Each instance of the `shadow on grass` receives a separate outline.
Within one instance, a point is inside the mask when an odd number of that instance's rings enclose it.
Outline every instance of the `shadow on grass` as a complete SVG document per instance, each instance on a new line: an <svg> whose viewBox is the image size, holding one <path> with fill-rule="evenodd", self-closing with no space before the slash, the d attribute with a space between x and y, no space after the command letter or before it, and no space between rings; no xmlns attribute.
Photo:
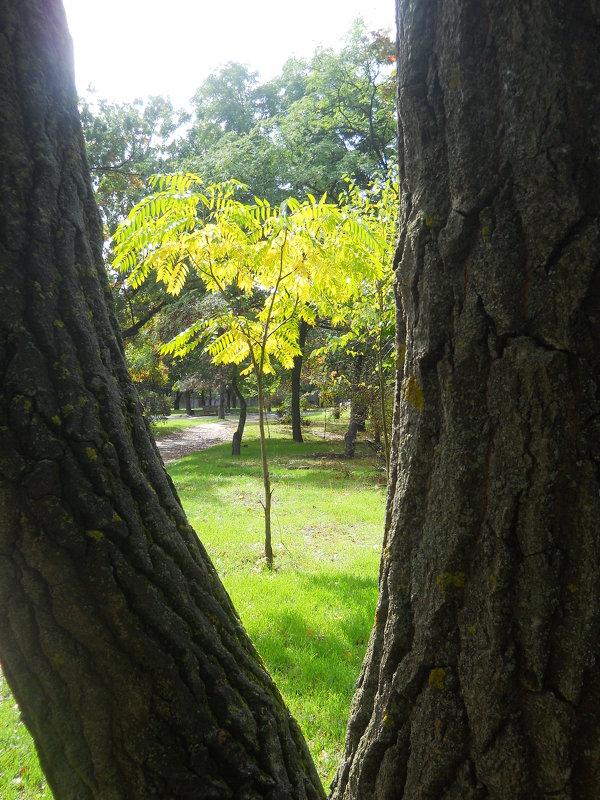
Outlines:
<svg viewBox="0 0 600 800"><path fill-rule="evenodd" d="M345 573L340 574L305 576L299 589L309 594L316 593L323 607L323 618L318 622L310 612L303 613L283 607L278 613L270 613L270 624L258 634L255 642L263 658L272 670L283 673L296 694L303 695L314 691L318 684L329 693L351 694L364 656L373 621L377 597L377 577L363 578Z"/></svg>
<svg viewBox="0 0 600 800"><path fill-rule="evenodd" d="M230 505L232 500L220 495L220 489L226 491L233 483L245 479L262 481L261 467L258 457L251 456L247 458L231 457L231 444L220 444L177 460L169 465L168 471L180 493L191 492L198 501L213 504L217 506Z"/></svg>
<svg viewBox="0 0 600 800"><path fill-rule="evenodd" d="M339 481L346 479L354 486L357 478L370 485L385 483L385 476L380 475L374 468L376 461L373 457L363 459L359 462L342 458L338 447L329 443L310 442L300 445L287 440L270 440L268 446L269 468L274 482L284 476L286 481L292 480L298 485L327 486L331 480ZM230 444L221 444L182 458L169 466L169 472L177 485L195 484L202 487L202 493L215 494L210 490L222 480L248 478L262 481L259 440L250 440L241 456L230 456Z"/></svg>

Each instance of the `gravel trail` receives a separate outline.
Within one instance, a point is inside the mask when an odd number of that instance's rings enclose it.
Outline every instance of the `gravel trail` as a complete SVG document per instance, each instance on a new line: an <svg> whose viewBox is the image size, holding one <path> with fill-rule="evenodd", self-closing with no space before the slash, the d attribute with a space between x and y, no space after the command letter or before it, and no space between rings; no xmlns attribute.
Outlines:
<svg viewBox="0 0 600 800"><path fill-rule="evenodd" d="M174 432L164 437L157 439L156 444L166 465L178 459L196 452L227 441L231 442L233 434L237 427L237 421L229 420L217 420L210 423L197 425Z"/></svg>

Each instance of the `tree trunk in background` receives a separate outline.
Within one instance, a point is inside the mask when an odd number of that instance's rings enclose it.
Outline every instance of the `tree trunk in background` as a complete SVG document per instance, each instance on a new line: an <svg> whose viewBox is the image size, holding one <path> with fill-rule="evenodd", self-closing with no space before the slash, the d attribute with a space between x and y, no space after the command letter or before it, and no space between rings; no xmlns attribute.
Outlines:
<svg viewBox="0 0 600 800"><path fill-rule="evenodd" d="M351 389L351 398L350 419L348 429L344 437L346 458L354 458L357 433L365 430L365 423L368 410L368 398L364 389L359 387L361 381L365 360L363 355L358 355L355 359L352 384Z"/></svg>
<svg viewBox="0 0 600 800"><path fill-rule="evenodd" d="M225 418L226 394L226 386L224 381L222 367L220 371L219 395L218 418L224 420Z"/></svg>
<svg viewBox="0 0 600 800"><path fill-rule="evenodd" d="M381 432L382 425L381 402L380 391L373 389L369 393L369 417L371 421L373 430L373 442L376 447L380 448L381 444L382 430Z"/></svg>
<svg viewBox="0 0 600 800"><path fill-rule="evenodd" d="M299 339L298 343L302 353L294 358L294 364L291 373L291 410L292 432L293 440L299 443L303 442L301 427L300 388L303 359L303 355L308 329L308 323L302 318L299 323Z"/></svg>
<svg viewBox="0 0 600 800"><path fill-rule="evenodd" d="M186 415L191 416L193 415L193 412L191 404L191 393L188 389L182 393L182 397L185 405Z"/></svg>
<svg viewBox="0 0 600 800"><path fill-rule="evenodd" d="M402 207L397 282L406 321L406 353L397 395L386 527L376 619L353 707L333 798L472 799L600 798L600 98L600 11L597 1L571 3L467 0L408 0L399 4L399 95Z"/></svg>
<svg viewBox="0 0 600 800"><path fill-rule="evenodd" d="M247 414L247 404L245 398L238 386L237 381L237 375L234 373L232 381L233 394L239 398L240 410L238 424L237 428L233 435L232 448L232 455L241 455L241 445Z"/></svg>
<svg viewBox="0 0 600 800"><path fill-rule="evenodd" d="M151 798L318 798L324 795L301 735L245 633L207 555L191 529L144 420L125 362L102 259L102 232L86 165L64 12L58 0L6 0L0 4L0 139L2 204L0 208L0 598L0 650L3 668L38 747L41 762L56 798L144 800Z"/></svg>
<svg viewBox="0 0 600 800"><path fill-rule="evenodd" d="M175 394L173 406L174 410L179 410L180 408L181 392L176 390Z"/></svg>

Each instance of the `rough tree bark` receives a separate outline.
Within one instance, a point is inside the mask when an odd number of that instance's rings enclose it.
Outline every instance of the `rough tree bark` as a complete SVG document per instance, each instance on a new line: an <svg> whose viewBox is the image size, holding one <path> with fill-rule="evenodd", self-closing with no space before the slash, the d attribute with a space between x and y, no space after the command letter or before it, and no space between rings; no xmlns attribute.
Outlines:
<svg viewBox="0 0 600 800"><path fill-rule="evenodd" d="M590 0L577 3L511 0L407 0L398 4L399 36L398 82L403 215L397 261L397 284L406 321L406 355L398 386L391 475L376 620L354 702L333 798L499 798L569 798L591 800L600 796L600 193L600 6Z"/></svg>
<svg viewBox="0 0 600 800"><path fill-rule="evenodd" d="M324 795L302 737L252 646L204 550L189 525L145 423L126 367L102 261L101 228L86 165L64 13L58 0L4 0L0 4L0 191L0 379L0 650L3 668L35 739L43 767L57 798L145 800L152 798L318 798Z"/></svg>
<svg viewBox="0 0 600 800"><path fill-rule="evenodd" d="M300 443L304 442L303 441L301 426L300 390L302 366L303 362L303 353L306 342L306 338L308 330L308 323L302 318L299 323L299 338L298 343L302 353L294 358L294 364L291 373L291 412L292 434L293 441Z"/></svg>

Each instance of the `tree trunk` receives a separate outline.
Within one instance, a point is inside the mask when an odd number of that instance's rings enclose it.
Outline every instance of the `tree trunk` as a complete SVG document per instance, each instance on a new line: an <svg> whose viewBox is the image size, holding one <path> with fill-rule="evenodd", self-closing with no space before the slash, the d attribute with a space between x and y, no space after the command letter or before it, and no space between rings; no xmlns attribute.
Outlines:
<svg viewBox="0 0 600 800"><path fill-rule="evenodd" d="M175 394L173 406L174 410L179 410L180 408L181 392L176 390Z"/></svg>
<svg viewBox="0 0 600 800"><path fill-rule="evenodd" d="M600 797L600 199L600 14L598 4L468 0L408 0L399 3L399 95L402 208L397 283L406 319L406 353L398 385L379 599L374 628L352 708L344 753L335 782L334 798L455 798L512 800L555 797L589 800Z"/></svg>
<svg viewBox="0 0 600 800"><path fill-rule="evenodd" d="M301 427L300 392L301 373L303 360L303 355L308 329L308 323L302 318L299 323L299 339L298 343L302 353L294 358L294 364L291 373L291 410L292 432L293 440L299 443L303 442Z"/></svg>
<svg viewBox="0 0 600 800"><path fill-rule="evenodd" d="M312 798L325 797L301 735L245 633L205 551L188 524L175 491L158 454L127 371L102 259L102 232L89 180L72 72L71 46L61 5L57 0L6 0L0 4L1 186L0 227L0 558L0 651L2 666L34 739L49 783L57 798L129 800L196 798Z"/></svg>
<svg viewBox="0 0 600 800"><path fill-rule="evenodd" d="M240 403L240 411L238 425L236 430L233 435L232 448L232 455L241 455L241 445L247 414L247 404L245 398L238 386L236 373L233 374L232 385L234 396L238 396Z"/></svg>
<svg viewBox="0 0 600 800"><path fill-rule="evenodd" d="M191 404L191 392L188 390L183 392L183 398L185 406L186 415L191 416L193 415L193 412Z"/></svg>
<svg viewBox="0 0 600 800"><path fill-rule="evenodd" d="M226 391L225 381L224 381L222 369L221 368L220 372L219 395L218 418L223 420L225 419Z"/></svg>
<svg viewBox="0 0 600 800"><path fill-rule="evenodd" d="M351 417L347 431L344 435L345 453L345 458L354 458L356 443L356 439L358 431L358 427L355 420Z"/></svg>
<svg viewBox="0 0 600 800"><path fill-rule="evenodd" d="M353 376L351 390L351 398L350 419L348 428L344 438L346 458L354 458L356 443L357 432L365 430L365 422L368 409L368 399L364 390L359 385L361 380L364 364L364 356L359 354L356 358L353 369Z"/></svg>
<svg viewBox="0 0 600 800"><path fill-rule="evenodd" d="M371 422L373 433L373 443L378 450L381 446L382 431L381 400L380 391L373 386L368 392L368 402L369 406L368 411L368 416Z"/></svg>
<svg viewBox="0 0 600 800"><path fill-rule="evenodd" d="M264 404L263 383L262 385L263 376L261 370L256 370L257 380L258 406L261 458L264 492L264 500L263 505L265 525L265 535L264 539L265 551L265 558L268 566L271 570L273 566L273 556L271 530L271 512L272 494L266 449L266 439L265 435L264 422L266 414Z"/></svg>

